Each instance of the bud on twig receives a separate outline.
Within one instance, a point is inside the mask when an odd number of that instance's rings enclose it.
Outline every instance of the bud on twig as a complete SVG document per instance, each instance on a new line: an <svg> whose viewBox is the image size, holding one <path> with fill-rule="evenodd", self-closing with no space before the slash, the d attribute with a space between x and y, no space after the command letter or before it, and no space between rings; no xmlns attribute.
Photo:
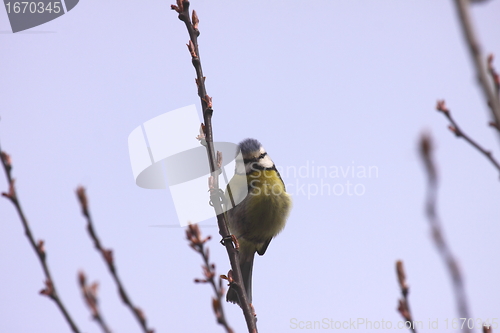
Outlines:
<svg viewBox="0 0 500 333"><path fill-rule="evenodd" d="M88 211L88 202L86 194L85 189L83 186L79 186L76 191L78 199L80 203L82 210L83 215L87 217L89 216Z"/></svg>
<svg viewBox="0 0 500 333"><path fill-rule="evenodd" d="M444 113L448 113L449 111L450 110L446 107L445 100L438 100L437 102L436 109Z"/></svg>
<svg viewBox="0 0 500 333"><path fill-rule="evenodd" d="M190 53L192 57L193 58L197 58L197 56L193 42L190 39L188 43L189 44L186 44Z"/></svg>
<svg viewBox="0 0 500 333"><path fill-rule="evenodd" d="M176 11L176 12L180 14L181 13L183 12L184 8L183 4L183 0L178 0L176 1L177 5L171 5L171 9Z"/></svg>
<svg viewBox="0 0 500 333"><path fill-rule="evenodd" d="M197 30L198 30L198 27L199 19L195 10L193 10L192 15L192 24L194 29Z"/></svg>
<svg viewBox="0 0 500 333"><path fill-rule="evenodd" d="M43 289L39 292L40 294L48 296L52 298L54 297L54 291L53 284L51 280L47 279L45 282L45 288Z"/></svg>
<svg viewBox="0 0 500 333"><path fill-rule="evenodd" d="M408 292L408 287L406 283L406 277L404 269L403 262L400 260L398 260L396 264L397 275L399 284L401 289L402 289L405 294Z"/></svg>

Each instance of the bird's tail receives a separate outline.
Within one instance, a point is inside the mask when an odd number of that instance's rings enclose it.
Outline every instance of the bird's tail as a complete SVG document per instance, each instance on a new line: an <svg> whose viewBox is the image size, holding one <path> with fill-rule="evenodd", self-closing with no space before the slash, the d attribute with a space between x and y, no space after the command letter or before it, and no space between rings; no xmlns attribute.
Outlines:
<svg viewBox="0 0 500 333"><path fill-rule="evenodd" d="M244 257L240 255L240 260L243 262L240 262L240 267L242 275L244 285L249 303L252 303L252 273L254 257L255 252L250 255L251 256ZM230 286L227 293L226 300L229 302L236 303L241 306L235 287Z"/></svg>

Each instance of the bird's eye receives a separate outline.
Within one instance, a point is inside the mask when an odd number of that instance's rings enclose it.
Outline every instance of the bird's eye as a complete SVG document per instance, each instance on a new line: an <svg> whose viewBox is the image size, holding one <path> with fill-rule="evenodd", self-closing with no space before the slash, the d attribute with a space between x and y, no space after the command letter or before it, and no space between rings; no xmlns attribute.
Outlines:
<svg viewBox="0 0 500 333"><path fill-rule="evenodd" d="M259 160L260 159L264 158L267 154L267 152L263 153L259 156Z"/></svg>

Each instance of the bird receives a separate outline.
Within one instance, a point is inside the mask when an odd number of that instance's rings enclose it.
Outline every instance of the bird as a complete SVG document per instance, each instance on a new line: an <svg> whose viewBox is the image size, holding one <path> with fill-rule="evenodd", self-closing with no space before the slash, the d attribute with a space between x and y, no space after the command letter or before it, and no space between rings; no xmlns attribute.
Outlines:
<svg viewBox="0 0 500 333"><path fill-rule="evenodd" d="M239 245L239 259L243 282L249 302L252 303L252 272L255 253L264 255L272 239L284 229L288 216L292 207L292 198L286 191L285 185L274 163L260 142L255 139L249 138L240 142L238 146L235 169L235 173L225 189L225 212L228 222L228 228L231 234L235 236ZM241 305L235 287L230 285L226 297L227 301Z"/></svg>

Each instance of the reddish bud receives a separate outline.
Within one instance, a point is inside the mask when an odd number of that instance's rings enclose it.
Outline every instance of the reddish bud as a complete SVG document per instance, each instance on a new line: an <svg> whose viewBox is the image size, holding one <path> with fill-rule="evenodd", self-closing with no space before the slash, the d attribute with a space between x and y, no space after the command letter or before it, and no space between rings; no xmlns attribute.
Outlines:
<svg viewBox="0 0 500 333"><path fill-rule="evenodd" d="M447 113L449 112L449 109L446 107L445 100L438 100L437 103L436 108L437 110L442 112Z"/></svg>
<svg viewBox="0 0 500 333"><path fill-rule="evenodd" d="M239 250L239 243L237 239L234 235L231 235L232 240L235 246L235 249L238 250Z"/></svg>
<svg viewBox="0 0 500 333"><path fill-rule="evenodd" d="M82 210L82 214L87 217L88 217L88 202L86 194L85 189L83 186L79 186L76 191L77 197L81 206Z"/></svg>
<svg viewBox="0 0 500 333"><path fill-rule="evenodd" d="M230 284L234 282L233 275L233 271L231 270L230 269L227 276L227 280Z"/></svg>
<svg viewBox="0 0 500 333"><path fill-rule="evenodd" d="M216 317L219 321L222 318L221 307L219 300L215 298L212 298L212 306Z"/></svg>
<svg viewBox="0 0 500 333"><path fill-rule="evenodd" d="M193 10L192 15L192 21L193 27L196 31L198 28L199 19L195 10Z"/></svg>
<svg viewBox="0 0 500 333"><path fill-rule="evenodd" d="M398 280L401 290L402 288L403 293L405 293L408 291L408 287L406 283L406 277L404 269L403 262L400 260L399 259L396 263L396 268Z"/></svg>
<svg viewBox="0 0 500 333"><path fill-rule="evenodd" d="M40 291L39 293L43 295L50 296L48 297L53 297L54 295L54 290L53 285L51 281L47 279L45 282L45 288Z"/></svg>
<svg viewBox="0 0 500 333"><path fill-rule="evenodd" d="M9 189L8 193L2 192L2 196L3 196L9 199L13 200L15 197L15 179L12 179L10 183L9 184Z"/></svg>
<svg viewBox="0 0 500 333"><path fill-rule="evenodd" d="M37 244L37 248L38 250L41 254L45 254L44 243L44 241L43 240L39 240Z"/></svg>
<svg viewBox="0 0 500 333"><path fill-rule="evenodd" d="M217 151L217 167L219 170L222 166L223 161L223 157L222 152L218 151Z"/></svg>
<svg viewBox="0 0 500 333"><path fill-rule="evenodd" d="M398 309L398 310L402 316L404 318L408 320L411 318L408 309L406 302L403 300L399 300Z"/></svg>
<svg viewBox="0 0 500 333"><path fill-rule="evenodd" d="M201 99L207 103L207 108L211 109L213 105L212 104L212 99L209 95L205 95L205 97Z"/></svg>
<svg viewBox="0 0 500 333"><path fill-rule="evenodd" d="M113 254L112 250L108 250L104 249L102 251L104 257L106 261L109 265L113 265Z"/></svg>
<svg viewBox="0 0 500 333"><path fill-rule="evenodd" d="M135 311L139 317L142 322L145 322L146 319L144 313L140 308L136 307L135 310Z"/></svg>
<svg viewBox="0 0 500 333"><path fill-rule="evenodd" d="M192 41L190 39L188 43L189 44L186 44L190 53L192 57L193 58L197 58L197 53L196 55L195 47Z"/></svg>
<svg viewBox="0 0 500 333"><path fill-rule="evenodd" d="M85 286L86 282L86 277L83 271L79 271L78 274L78 280L81 287Z"/></svg>
<svg viewBox="0 0 500 333"><path fill-rule="evenodd" d="M3 163L4 163L8 170L10 170L12 166L12 161L10 155L5 152L1 151L3 152L0 152L0 158L1 158Z"/></svg>
<svg viewBox="0 0 500 333"><path fill-rule="evenodd" d="M183 2L182 0L178 0L176 1L177 5L171 5L171 9L176 11L177 13L181 13L184 9Z"/></svg>

